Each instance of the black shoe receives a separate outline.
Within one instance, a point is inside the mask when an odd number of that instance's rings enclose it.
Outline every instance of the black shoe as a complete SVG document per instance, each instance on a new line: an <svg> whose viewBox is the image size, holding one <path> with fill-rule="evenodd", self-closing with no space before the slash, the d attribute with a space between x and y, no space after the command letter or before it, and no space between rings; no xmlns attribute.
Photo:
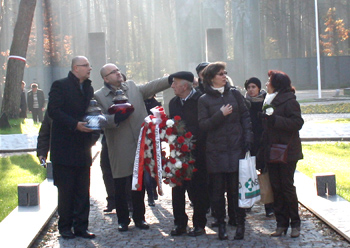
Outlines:
<svg viewBox="0 0 350 248"><path fill-rule="evenodd" d="M194 227L193 229L192 227L188 233L188 236L190 236L194 237L199 236L205 234L206 234L206 232L204 228L198 227Z"/></svg>
<svg viewBox="0 0 350 248"><path fill-rule="evenodd" d="M93 239L97 236L95 234L87 230L86 231L80 232L75 232L75 234L76 236L88 239Z"/></svg>
<svg viewBox="0 0 350 248"><path fill-rule="evenodd" d="M174 226L176 227L172 230L171 231L171 236L179 236L187 232L186 228L187 230L186 226Z"/></svg>
<svg viewBox="0 0 350 248"><path fill-rule="evenodd" d="M245 227L243 226L237 226L236 233L234 237L235 240L242 240L244 237Z"/></svg>
<svg viewBox="0 0 350 248"><path fill-rule="evenodd" d="M155 202L153 201L148 201L148 205L153 207L154 205L155 207Z"/></svg>
<svg viewBox="0 0 350 248"><path fill-rule="evenodd" d="M250 211L251 213L252 207L248 208L245 208L245 212L249 213Z"/></svg>
<svg viewBox="0 0 350 248"><path fill-rule="evenodd" d="M135 226L141 229L147 230L148 228L149 230L149 224L148 226L147 222L143 221L138 221L140 222L135 222Z"/></svg>
<svg viewBox="0 0 350 248"><path fill-rule="evenodd" d="M237 226L236 220L234 219L229 219L228 224L231 226Z"/></svg>
<svg viewBox="0 0 350 248"><path fill-rule="evenodd" d="M218 227L219 225L218 221L215 217L214 220L211 224L211 227Z"/></svg>
<svg viewBox="0 0 350 248"><path fill-rule="evenodd" d="M218 235L218 236L220 240L227 240L228 238L228 236L226 232L226 223L220 223L219 225L218 232L219 230Z"/></svg>
<svg viewBox="0 0 350 248"><path fill-rule="evenodd" d="M124 223L119 223L118 226L118 230L119 232L123 232L128 231L128 225Z"/></svg>
<svg viewBox="0 0 350 248"><path fill-rule="evenodd" d="M67 239L74 239L75 237L75 236L72 232L71 230L64 230L66 231L61 231L59 232L62 238Z"/></svg>

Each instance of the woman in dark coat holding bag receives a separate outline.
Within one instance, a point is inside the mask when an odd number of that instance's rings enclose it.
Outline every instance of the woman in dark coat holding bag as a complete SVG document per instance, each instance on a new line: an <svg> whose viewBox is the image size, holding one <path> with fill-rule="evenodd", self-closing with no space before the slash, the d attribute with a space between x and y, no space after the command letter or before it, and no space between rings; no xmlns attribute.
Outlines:
<svg viewBox="0 0 350 248"><path fill-rule="evenodd" d="M289 225L292 227L291 238L299 237L300 233L300 219L298 211L298 200L294 183L294 174L298 160L303 158L301 143L299 136L299 131L302 127L304 122L302 117L299 103L296 101L295 90L292 86L290 78L284 72L272 70L268 72L269 79L266 85L268 93L263 104L263 113L260 115L262 119L264 128L263 135L263 143L258 153L262 154L269 172L270 180L274 196L274 210L277 223L277 227L275 231L271 233L271 236L276 237L287 233ZM288 144L287 159L287 164L281 163L270 163L270 148L272 144Z"/></svg>
<svg viewBox="0 0 350 248"><path fill-rule="evenodd" d="M244 158L246 151L250 150L252 139L251 122L249 112L244 102L243 96L227 82L225 67L227 65L223 62L216 62L208 65L203 71L204 81L203 79L206 94L202 95L198 102L198 115L200 129L207 132L206 149L206 157L207 169L212 186L212 203L219 225L219 231L218 235L221 240L227 239L225 217L225 200L224 195L227 187L227 198L232 198L235 205L237 220L237 227L234 239L243 239L245 229L244 225L245 219L245 213L244 209L238 207L238 179L239 159Z"/></svg>
<svg viewBox="0 0 350 248"><path fill-rule="evenodd" d="M261 118L257 115L262 112L262 108L264 100L266 96L266 91L261 89L261 82L257 77L252 77L245 81L244 87L247 91L245 97L247 102L249 102L250 106L249 110L252 124L252 129L254 136L254 141L250 152L252 156L256 156L259 148L261 145L261 138L263 130L262 122ZM269 203L264 205L266 214L266 217L271 217L274 215L273 208L273 203ZM264 161L257 159L256 162L256 169L260 171L261 174L268 170L266 170Z"/></svg>

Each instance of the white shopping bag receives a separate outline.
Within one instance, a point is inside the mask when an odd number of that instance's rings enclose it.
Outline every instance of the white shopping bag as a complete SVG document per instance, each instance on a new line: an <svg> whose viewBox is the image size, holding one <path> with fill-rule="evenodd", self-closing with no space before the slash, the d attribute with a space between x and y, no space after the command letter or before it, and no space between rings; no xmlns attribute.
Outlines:
<svg viewBox="0 0 350 248"><path fill-rule="evenodd" d="M258 178L256 171L256 156L250 156L250 152L248 151L244 159L239 159L239 208L251 208L255 202L259 201L261 197L260 194L260 190Z"/></svg>

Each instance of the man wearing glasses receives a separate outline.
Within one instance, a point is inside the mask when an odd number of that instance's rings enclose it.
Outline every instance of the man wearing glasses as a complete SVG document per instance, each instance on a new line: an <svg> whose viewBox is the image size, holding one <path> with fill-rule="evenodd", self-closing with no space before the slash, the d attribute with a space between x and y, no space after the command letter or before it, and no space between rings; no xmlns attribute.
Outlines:
<svg viewBox="0 0 350 248"><path fill-rule="evenodd" d="M84 116L89 103L93 96L93 89L89 80L91 67L87 58L83 56L79 56L72 59L71 70L66 78L55 81L52 85L49 93L48 112L49 116L52 120L51 139L51 159L53 166L53 171L54 183L58 189L58 212L59 216L58 227L61 236L66 239L71 239L77 236L90 239L95 238L95 234L88 231L88 222L90 207L89 191L90 183L90 167L92 163L91 148L93 144L92 129L85 127L86 123L81 121Z"/></svg>
<svg viewBox="0 0 350 248"><path fill-rule="evenodd" d="M108 123L104 130L106 138L111 168L114 180L116 210L118 218L118 229L120 232L127 231L130 221L126 193L125 195L126 185L131 185L134 161L137 145L140 129L145 117L148 115L145 107L144 100L170 87L167 76L139 86L130 80L124 82L122 75L117 66L113 64L106 64L101 68L100 73L104 81L104 87L95 92L94 96L106 117ZM144 199L145 191L143 186L141 191L132 191L133 219L136 227L143 229L150 229L145 219L145 208ZM113 104L113 100L116 91L120 92L121 89L128 100L134 107L134 112L124 120L120 120L116 114L111 115L107 113L108 108Z"/></svg>

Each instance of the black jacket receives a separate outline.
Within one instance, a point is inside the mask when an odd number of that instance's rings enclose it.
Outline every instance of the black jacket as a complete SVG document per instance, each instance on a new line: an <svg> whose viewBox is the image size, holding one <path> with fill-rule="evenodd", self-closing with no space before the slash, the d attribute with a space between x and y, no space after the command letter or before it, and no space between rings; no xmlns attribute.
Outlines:
<svg viewBox="0 0 350 248"><path fill-rule="evenodd" d="M25 93L24 91L21 92L20 107L21 111L19 113L19 117L22 118L27 118L27 103Z"/></svg>
<svg viewBox="0 0 350 248"><path fill-rule="evenodd" d="M52 122L52 121L48 115L48 113L46 110L43 121L40 128L39 133L37 140L37 157L42 156L46 158L50 149L51 126Z"/></svg>
<svg viewBox="0 0 350 248"><path fill-rule="evenodd" d="M90 166L92 162L91 151L91 147L93 144L92 137L92 133L81 132L76 130L77 123L82 120L93 96L94 91L90 80L85 80L81 91L79 81L72 72L69 72L68 77L54 82L51 87L49 95L48 112L49 116L52 120L51 139L51 161L56 164L72 166Z"/></svg>
<svg viewBox="0 0 350 248"><path fill-rule="evenodd" d="M288 162L293 161L297 161L303 158L301 142L299 135L299 130L303 127L304 121L301 115L301 111L299 103L296 100L296 95L292 92L285 92L283 93L278 93L271 103L274 108L273 114L275 117L275 122L273 123L267 120L263 119L263 125L264 129L262 139L262 145L259 150L260 154L264 155L263 159L267 162L269 157L270 148L271 144L288 144L290 140L290 145L288 151Z"/></svg>
<svg viewBox="0 0 350 248"><path fill-rule="evenodd" d="M252 134L250 115L243 98L239 91L230 87L227 82L223 95L216 90L214 90L210 87L206 87L205 90L206 94L202 95L198 103L198 115L200 128L207 132L206 146L206 160L208 173L238 172L239 159L244 158L244 148L247 143L251 143L253 139ZM224 116L220 108L227 104L231 104L233 108L232 114Z"/></svg>

